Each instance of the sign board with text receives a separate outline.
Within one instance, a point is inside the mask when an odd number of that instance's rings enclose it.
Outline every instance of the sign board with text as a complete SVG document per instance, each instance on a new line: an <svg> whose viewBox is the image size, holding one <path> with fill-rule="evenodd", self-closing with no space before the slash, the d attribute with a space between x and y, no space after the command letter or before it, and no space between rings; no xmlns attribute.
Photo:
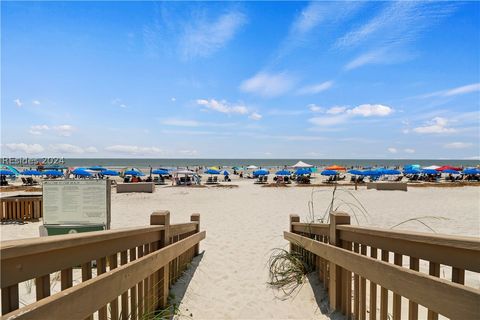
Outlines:
<svg viewBox="0 0 480 320"><path fill-rule="evenodd" d="M104 225L106 229L110 228L111 188L109 180L45 180L43 183L43 225Z"/></svg>

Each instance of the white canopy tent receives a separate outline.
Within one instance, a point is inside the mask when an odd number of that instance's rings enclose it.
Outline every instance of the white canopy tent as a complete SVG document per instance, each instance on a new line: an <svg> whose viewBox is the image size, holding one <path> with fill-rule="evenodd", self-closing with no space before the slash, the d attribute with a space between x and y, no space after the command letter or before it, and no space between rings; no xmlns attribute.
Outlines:
<svg viewBox="0 0 480 320"><path fill-rule="evenodd" d="M295 165L292 166L292 168L311 168L315 166L306 163L302 161L298 161Z"/></svg>

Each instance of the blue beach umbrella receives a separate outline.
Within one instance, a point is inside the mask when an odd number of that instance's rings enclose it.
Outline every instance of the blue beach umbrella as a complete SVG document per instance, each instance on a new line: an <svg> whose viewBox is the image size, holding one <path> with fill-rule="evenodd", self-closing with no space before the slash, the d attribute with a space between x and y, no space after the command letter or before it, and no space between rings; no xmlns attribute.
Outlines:
<svg viewBox="0 0 480 320"><path fill-rule="evenodd" d="M219 170L209 169L203 172L206 174L216 175L220 174L220 171Z"/></svg>
<svg viewBox="0 0 480 320"><path fill-rule="evenodd" d="M291 172L288 170L279 170L281 171L277 171L275 174L278 176L287 176L291 175Z"/></svg>
<svg viewBox="0 0 480 320"><path fill-rule="evenodd" d="M229 171L225 170L223 172L224 177L225 176L226 176L230 175Z"/></svg>
<svg viewBox="0 0 480 320"><path fill-rule="evenodd" d="M407 174L405 175L412 174L420 174L421 172L421 170L415 169L407 169L403 171L403 174Z"/></svg>
<svg viewBox="0 0 480 320"><path fill-rule="evenodd" d="M8 170L0 170L0 175L15 175L12 171Z"/></svg>
<svg viewBox="0 0 480 320"><path fill-rule="evenodd" d="M338 172L334 170L325 170L321 172L321 175L326 176L331 176L338 175Z"/></svg>
<svg viewBox="0 0 480 320"><path fill-rule="evenodd" d="M145 174L139 171L133 170L126 170L124 173L124 175L140 176L144 176Z"/></svg>
<svg viewBox="0 0 480 320"><path fill-rule="evenodd" d="M157 170L153 170L152 173L152 174L165 175L169 175L169 172L167 170L161 169L155 169Z"/></svg>
<svg viewBox="0 0 480 320"><path fill-rule="evenodd" d="M91 173L82 168L78 168L76 169L71 172L75 175L86 177L88 177L92 175Z"/></svg>
<svg viewBox="0 0 480 320"><path fill-rule="evenodd" d="M100 166L94 166L89 168L88 169L96 171L104 171L108 169Z"/></svg>
<svg viewBox="0 0 480 320"><path fill-rule="evenodd" d="M388 169L386 169L382 171L382 174L385 175L398 175L402 173L398 170Z"/></svg>
<svg viewBox="0 0 480 320"><path fill-rule="evenodd" d="M268 175L269 173L270 172L264 169L259 169L261 170L257 170L253 172L254 177L255 176L259 176Z"/></svg>
<svg viewBox="0 0 480 320"><path fill-rule="evenodd" d="M35 170L26 170L20 173L23 175L32 175L39 176L43 174L39 171Z"/></svg>
<svg viewBox="0 0 480 320"><path fill-rule="evenodd" d="M107 170L109 169L102 171L101 174L107 176L119 176L119 172L114 170Z"/></svg>
<svg viewBox="0 0 480 320"><path fill-rule="evenodd" d="M442 172L444 173L450 174L454 174L456 175L460 174L460 172L456 170L451 169L447 169Z"/></svg>
<svg viewBox="0 0 480 320"><path fill-rule="evenodd" d="M366 176L379 176L382 174L379 171L375 170L366 170L361 172L361 175Z"/></svg>
<svg viewBox="0 0 480 320"><path fill-rule="evenodd" d="M63 174L62 172L55 170L45 170L47 171L42 171L42 175L55 176L62 176Z"/></svg>
<svg viewBox="0 0 480 320"><path fill-rule="evenodd" d="M434 175L438 174L438 172L436 170L432 169L423 169L421 172L425 174Z"/></svg>
<svg viewBox="0 0 480 320"><path fill-rule="evenodd" d="M350 170L346 172L353 175L361 175L362 173L362 171L353 169L354 170Z"/></svg>
<svg viewBox="0 0 480 320"><path fill-rule="evenodd" d="M473 175L480 174L480 169L474 168L468 168L464 170L463 171L464 174Z"/></svg>
<svg viewBox="0 0 480 320"><path fill-rule="evenodd" d="M306 175L311 174L311 171L309 169L301 168L299 170L298 168L295 172L296 175Z"/></svg>

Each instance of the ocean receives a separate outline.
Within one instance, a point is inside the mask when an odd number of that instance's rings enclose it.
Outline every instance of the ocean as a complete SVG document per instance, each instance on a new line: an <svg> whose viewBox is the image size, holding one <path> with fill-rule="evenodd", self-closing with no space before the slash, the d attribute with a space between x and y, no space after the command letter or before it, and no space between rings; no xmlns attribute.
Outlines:
<svg viewBox="0 0 480 320"><path fill-rule="evenodd" d="M153 168L168 167L225 166L225 167L254 165L260 167L275 167L292 166L300 160L318 167L323 167L331 165L338 165L348 167L364 167L368 166L377 167L401 167L411 164L418 164L422 166L439 165L448 165L466 167L474 167L480 164L479 160L448 160L424 159L420 160L412 159L165 159L153 158L149 159L145 158L141 159L137 158L82 158L65 158L65 166L70 167L82 167L99 166L119 168L124 167L131 167L146 168L151 166Z"/></svg>

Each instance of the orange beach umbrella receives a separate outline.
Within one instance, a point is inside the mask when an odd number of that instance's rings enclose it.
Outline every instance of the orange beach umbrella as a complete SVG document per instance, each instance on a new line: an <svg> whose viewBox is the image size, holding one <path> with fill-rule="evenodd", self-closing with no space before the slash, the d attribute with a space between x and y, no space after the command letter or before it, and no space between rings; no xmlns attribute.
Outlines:
<svg viewBox="0 0 480 320"><path fill-rule="evenodd" d="M343 171L344 171L347 169L344 167L336 165L331 165L333 166L330 166L324 169L328 170Z"/></svg>

